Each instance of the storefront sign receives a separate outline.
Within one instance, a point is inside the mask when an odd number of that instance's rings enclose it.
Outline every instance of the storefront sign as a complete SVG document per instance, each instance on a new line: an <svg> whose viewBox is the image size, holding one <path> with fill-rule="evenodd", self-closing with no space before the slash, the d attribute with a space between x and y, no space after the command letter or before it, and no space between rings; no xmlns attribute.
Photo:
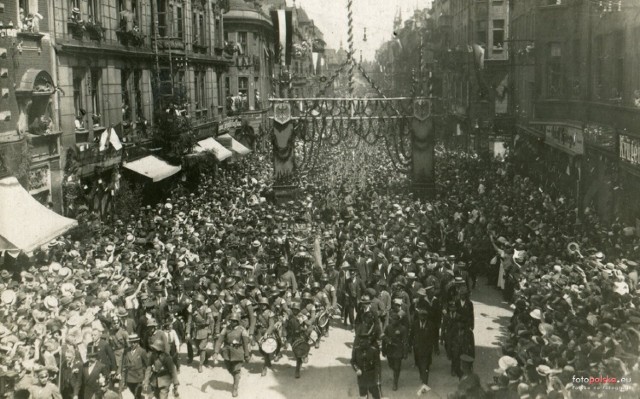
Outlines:
<svg viewBox="0 0 640 399"><path fill-rule="evenodd" d="M545 141L550 144L566 150L571 153L580 154L584 154L584 148L583 133L581 129L574 127L559 125L545 125Z"/></svg>
<svg viewBox="0 0 640 399"><path fill-rule="evenodd" d="M621 134L619 135L620 141L620 151L619 155L620 159L628 162L634 165L640 164L640 139L638 138Z"/></svg>
<svg viewBox="0 0 640 399"><path fill-rule="evenodd" d="M49 165L45 165L32 169L29 173L29 192L33 195L50 189L50 172Z"/></svg>

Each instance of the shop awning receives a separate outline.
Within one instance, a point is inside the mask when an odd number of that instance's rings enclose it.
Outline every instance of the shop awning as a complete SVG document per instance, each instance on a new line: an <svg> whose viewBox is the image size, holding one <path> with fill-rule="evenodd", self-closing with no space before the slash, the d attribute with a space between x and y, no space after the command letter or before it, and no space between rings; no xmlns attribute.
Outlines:
<svg viewBox="0 0 640 399"><path fill-rule="evenodd" d="M218 139L225 147L238 154L243 156L248 154L252 151L246 147L236 140L229 134L225 134L218 137Z"/></svg>
<svg viewBox="0 0 640 399"><path fill-rule="evenodd" d="M199 141L194 148L194 152L198 153L205 152L212 152L218 161L223 161L226 159L232 157L233 153L227 149L221 144L212 138L207 138L207 139Z"/></svg>
<svg viewBox="0 0 640 399"><path fill-rule="evenodd" d="M36 249L58 237L77 225L77 221L60 215L42 205L23 188L15 177L8 177L0 180L0 251L22 251L29 254Z"/></svg>
<svg viewBox="0 0 640 399"><path fill-rule="evenodd" d="M150 178L153 182L157 182L174 175L181 170L181 166L174 166L169 164L165 161L153 155L149 155L140 159L123 164L125 168L144 176Z"/></svg>

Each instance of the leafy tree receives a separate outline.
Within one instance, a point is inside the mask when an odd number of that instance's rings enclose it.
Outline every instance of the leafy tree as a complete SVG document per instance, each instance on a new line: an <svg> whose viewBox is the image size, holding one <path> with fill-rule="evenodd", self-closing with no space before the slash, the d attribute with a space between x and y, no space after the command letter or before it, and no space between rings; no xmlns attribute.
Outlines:
<svg viewBox="0 0 640 399"><path fill-rule="evenodd" d="M154 115L154 123L153 141L155 146L161 148L161 155L166 159L173 162L180 162L183 156L191 152L196 142L196 137L192 125L190 117L183 105L178 105L185 103L174 101L169 101L168 106L157 109Z"/></svg>

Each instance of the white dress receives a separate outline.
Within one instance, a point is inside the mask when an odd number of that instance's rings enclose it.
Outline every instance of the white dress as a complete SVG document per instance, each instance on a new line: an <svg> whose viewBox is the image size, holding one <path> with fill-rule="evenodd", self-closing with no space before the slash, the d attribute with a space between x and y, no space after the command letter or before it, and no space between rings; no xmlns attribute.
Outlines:
<svg viewBox="0 0 640 399"><path fill-rule="evenodd" d="M504 251L500 251L499 255L500 257L500 264L497 284L498 288L503 289L505 288L505 284L504 273L505 272L504 265L505 262L504 257Z"/></svg>

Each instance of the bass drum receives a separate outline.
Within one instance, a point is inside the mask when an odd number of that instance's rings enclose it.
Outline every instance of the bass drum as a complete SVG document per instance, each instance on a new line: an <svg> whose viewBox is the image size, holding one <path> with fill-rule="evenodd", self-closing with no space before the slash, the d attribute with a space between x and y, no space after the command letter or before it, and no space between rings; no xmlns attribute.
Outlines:
<svg viewBox="0 0 640 399"><path fill-rule="evenodd" d="M292 349L293 353L296 358L303 358L307 356L309 354L310 350L310 345L303 339L299 339L292 343Z"/></svg>
<svg viewBox="0 0 640 399"><path fill-rule="evenodd" d="M278 343L276 339L272 337L266 337L260 344L260 350L265 354L270 355L274 353L275 353L278 348Z"/></svg>
<svg viewBox="0 0 640 399"><path fill-rule="evenodd" d="M317 323L320 328L325 328L329 322L330 318L330 317L329 313L325 311L318 317L318 319Z"/></svg>
<svg viewBox="0 0 640 399"><path fill-rule="evenodd" d="M309 344L314 344L319 339L319 335L318 332L314 329L312 329L309 334Z"/></svg>

